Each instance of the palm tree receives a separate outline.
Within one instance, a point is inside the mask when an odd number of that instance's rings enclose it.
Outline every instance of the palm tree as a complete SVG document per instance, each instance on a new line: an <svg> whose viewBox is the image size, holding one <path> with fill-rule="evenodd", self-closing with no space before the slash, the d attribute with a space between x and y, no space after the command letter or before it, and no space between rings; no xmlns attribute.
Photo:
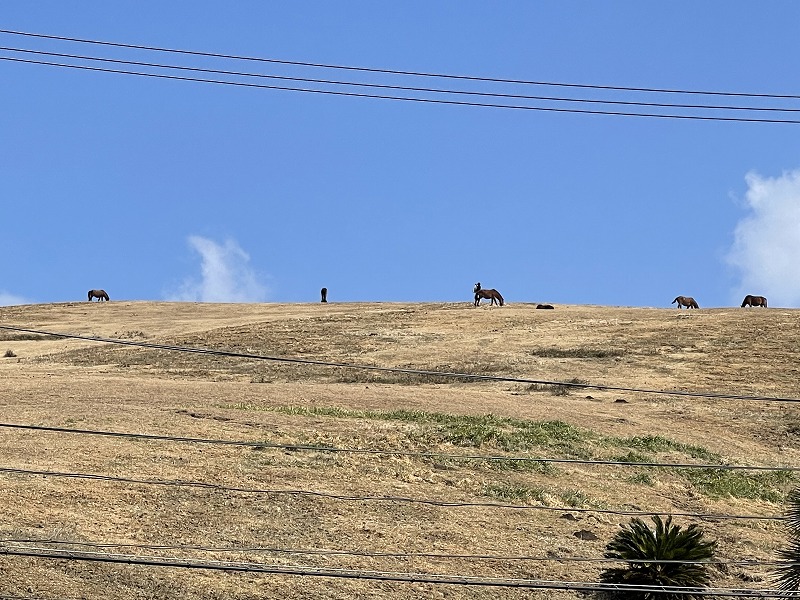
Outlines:
<svg viewBox="0 0 800 600"><path fill-rule="evenodd" d="M787 562L787 564L777 567L774 573L778 589L786 591L800 591L800 492L797 488L789 493L787 499L789 504L785 514L790 538L788 547L778 551L779 556Z"/></svg>
<svg viewBox="0 0 800 600"><path fill-rule="evenodd" d="M671 586L687 588L703 588L710 582L711 578L706 564L696 561L707 561L712 558L716 547L716 541L703 541L703 531L695 524L691 524L683 531L679 525L673 525L671 515L665 522L657 515L652 518L655 525L655 531L638 518L633 518L629 524L623 527L606 547L605 557L630 561L626 567L610 568L603 571L600 577L603 583L623 584L652 587L657 586ZM626 591L615 593L615 597L642 599L683 600L702 596L688 590L683 592L661 593L646 591ZM650 561L680 561L676 562L646 562Z"/></svg>

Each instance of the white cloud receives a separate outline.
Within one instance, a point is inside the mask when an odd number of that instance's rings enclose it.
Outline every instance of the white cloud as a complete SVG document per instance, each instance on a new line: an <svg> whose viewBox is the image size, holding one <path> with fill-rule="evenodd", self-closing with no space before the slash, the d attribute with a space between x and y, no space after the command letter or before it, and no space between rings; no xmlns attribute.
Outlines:
<svg viewBox="0 0 800 600"><path fill-rule="evenodd" d="M0 290L0 306L7 306L27 304L29 303L27 300L19 296L14 295L10 293Z"/></svg>
<svg viewBox="0 0 800 600"><path fill-rule="evenodd" d="M750 213L738 223L734 233L734 242L727 257L728 262L740 272L741 279L736 295L751 294L766 296L772 306L800 306L800 277L798 272L800 263L800 169L773 178L766 178L754 173L747 174L746 179L748 187L745 200Z"/></svg>
<svg viewBox="0 0 800 600"><path fill-rule="evenodd" d="M267 299L267 288L259 282L255 273L249 266L250 257L232 240L227 240L224 245L199 236L189 236L188 244L201 256L201 280L188 278L181 286L177 293L169 295L168 299L175 301L215 302L261 302Z"/></svg>

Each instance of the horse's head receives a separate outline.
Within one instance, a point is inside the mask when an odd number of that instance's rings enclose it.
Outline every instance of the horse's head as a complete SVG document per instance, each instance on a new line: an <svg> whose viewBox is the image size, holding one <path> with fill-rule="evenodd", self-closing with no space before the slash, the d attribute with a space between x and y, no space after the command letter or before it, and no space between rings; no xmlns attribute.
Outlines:
<svg viewBox="0 0 800 600"><path fill-rule="evenodd" d="M474 293L476 293L481 290L481 286L480 282L477 282L474 287L473 292Z"/></svg>

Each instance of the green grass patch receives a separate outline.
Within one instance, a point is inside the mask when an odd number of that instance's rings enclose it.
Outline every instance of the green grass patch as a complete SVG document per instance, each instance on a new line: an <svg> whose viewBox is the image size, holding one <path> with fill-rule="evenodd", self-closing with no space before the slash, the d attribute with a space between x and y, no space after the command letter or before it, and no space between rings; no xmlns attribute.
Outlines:
<svg viewBox="0 0 800 600"><path fill-rule="evenodd" d="M656 453L662 452L679 452L687 455L693 458L697 458L716 463L722 464L722 457L702 447L673 441L662 436L646 435L644 436L635 436L624 438L609 438L608 443L615 446L625 448L629 448L636 451L644 451Z"/></svg>
<svg viewBox="0 0 800 600"><path fill-rule="evenodd" d="M481 494L505 502L519 504L531 504L535 502L547 506L551 506L555 503L572 508L601 507L600 503L594 501L581 491L576 489L562 490L547 490L541 487L533 487L511 483L496 483L485 485Z"/></svg>
<svg viewBox="0 0 800 600"><path fill-rule="evenodd" d="M261 410L305 417L319 417L401 422L405 425L400 432L408 440L407 449L422 448L435 452L449 453L448 446L524 453L535 450L548 458L607 460L632 464L664 462L669 463L682 462L674 456L681 455L719 466L726 464L723 457L702 447L678 442L659 435L634 436L625 438L601 436L589 430L576 427L562 421L537 421L490 415L456 415L433 412L406 410L385 411L357 410L327 406L308 407L294 406L257 406L246 404L230 404L223 408L246 410ZM669 472L682 478L700 492L710 496L728 496L778 501L784 497L786 490L796 479L789 471L755 473L711 468L706 469L686 468L642 467L637 473L627 478L627 482L651 486L655 484L655 474ZM499 472L533 472L553 476L561 472L550 463L533 460L496 459L492 460L449 457L422 457L426 461L459 465L480 463L483 468ZM576 496L571 501L584 502ZM616 453L609 454L609 449L617 449Z"/></svg>
<svg viewBox="0 0 800 600"><path fill-rule="evenodd" d="M0 341L40 341L61 339L60 336L47 335L27 333L17 333L5 331L0 331Z"/></svg>
<svg viewBox="0 0 800 600"><path fill-rule="evenodd" d="M602 508L604 504L593 500L583 492L576 489L564 490L558 493L559 499L567 506L574 508L585 508L587 507Z"/></svg>
<svg viewBox="0 0 800 600"><path fill-rule="evenodd" d="M642 453L635 450L631 450L624 454L612 456L607 460L626 463L651 463L656 462L652 456L652 455Z"/></svg>
<svg viewBox="0 0 800 600"><path fill-rule="evenodd" d="M530 350L530 355L542 358L562 358L585 359L601 359L618 358L624 356L625 352L621 349L609 348L593 348L589 347L571 348L564 349L564 348L549 347Z"/></svg>
<svg viewBox="0 0 800 600"><path fill-rule="evenodd" d="M538 422L494 417L490 415L481 417L458 417L440 420L433 424L428 423L419 433L419 438L427 443L447 443L462 447L495 447L505 451L521 451L541 447L556 448L570 452L585 440L585 434L576 428L560 421L548 421Z"/></svg>
<svg viewBox="0 0 800 600"><path fill-rule="evenodd" d="M633 484L645 485L652 488L655 484L655 479L650 473L644 472L640 472L632 475L625 480Z"/></svg>
<svg viewBox="0 0 800 600"><path fill-rule="evenodd" d="M331 371L331 379L338 383L393 384L406 385L435 384L439 385L457 383L465 384L486 383L480 376L499 377L506 377L514 375L514 369L511 363L503 361L481 361L477 362L421 367L414 365L404 365L396 368L411 371L352 368L338 368ZM416 373L412 371L425 371L425 373Z"/></svg>
<svg viewBox="0 0 800 600"><path fill-rule="evenodd" d="M597 437L592 432L578 428L561 421L535 421L490 415L456 415L408 410L386 411L353 410L334 407L304 407L294 406L258 407L242 404L231 404L223 407L244 410L267 410L290 415L395 421L415 424L419 427L406 433L411 439L425 446L447 444L462 447L492 447L507 451L524 451L535 448L547 448L556 449L564 455L576 458L588 458L586 444Z"/></svg>
<svg viewBox="0 0 800 600"><path fill-rule="evenodd" d="M709 469L679 469L678 472L690 482L698 491L715 498L730 497L777 502L782 502L796 481L796 476L790 471L769 471L753 473L737 470Z"/></svg>
<svg viewBox="0 0 800 600"><path fill-rule="evenodd" d="M538 473L553 476L558 474L559 470L550 463L541 461L531 460L497 459L492 460L486 460L481 462L490 470L497 471Z"/></svg>

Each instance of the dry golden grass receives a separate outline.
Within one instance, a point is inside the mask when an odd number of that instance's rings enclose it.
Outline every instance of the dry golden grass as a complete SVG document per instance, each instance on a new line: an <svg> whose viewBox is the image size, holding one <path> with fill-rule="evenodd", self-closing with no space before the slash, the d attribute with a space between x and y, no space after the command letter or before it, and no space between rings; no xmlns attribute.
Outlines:
<svg viewBox="0 0 800 600"><path fill-rule="evenodd" d="M148 440L3 428L0 468L97 475L142 480L205 482L218 488L163 485L0 472L0 496L4 504L0 532L4 540L38 539L36 546L64 548L51 540L74 542L72 549L166 557L397 572L597 581L602 564L551 559L601 556L606 543L629 517L584 509L775 515L784 511L783 497L797 483L794 474L605 466L475 461L413 455L364 454ZM318 445L402 452L791 466L800 464L800 414L793 403L680 396L499 381L471 381L194 354L0 331L0 402L4 423L256 442L272 445ZM293 358L659 390L707 391L797 398L799 311L779 309L662 309L568 306L545 312L525 304L475 308L468 304L297 304L239 305L131 302L81 303L0 308L0 324L75 334ZM238 573L6 556L0 559L1 593L49 598L523 598L534 593L520 590ZM781 522L719 519L701 521L708 538L718 540L720 560L772 560L787 538ZM715 586L770 587L767 567L722 566L715 573ZM264 490L318 491L337 496L389 496L450 502L510 504L527 508L455 507L382 500L353 500ZM441 558L429 554L529 556L552 560ZM370 555L289 553L280 550L352 550ZM568 598L572 593L535 592L540 598ZM577 538L581 529L597 535L596 541ZM120 544L100 549L79 543ZM152 550L143 545L181 546Z"/></svg>

